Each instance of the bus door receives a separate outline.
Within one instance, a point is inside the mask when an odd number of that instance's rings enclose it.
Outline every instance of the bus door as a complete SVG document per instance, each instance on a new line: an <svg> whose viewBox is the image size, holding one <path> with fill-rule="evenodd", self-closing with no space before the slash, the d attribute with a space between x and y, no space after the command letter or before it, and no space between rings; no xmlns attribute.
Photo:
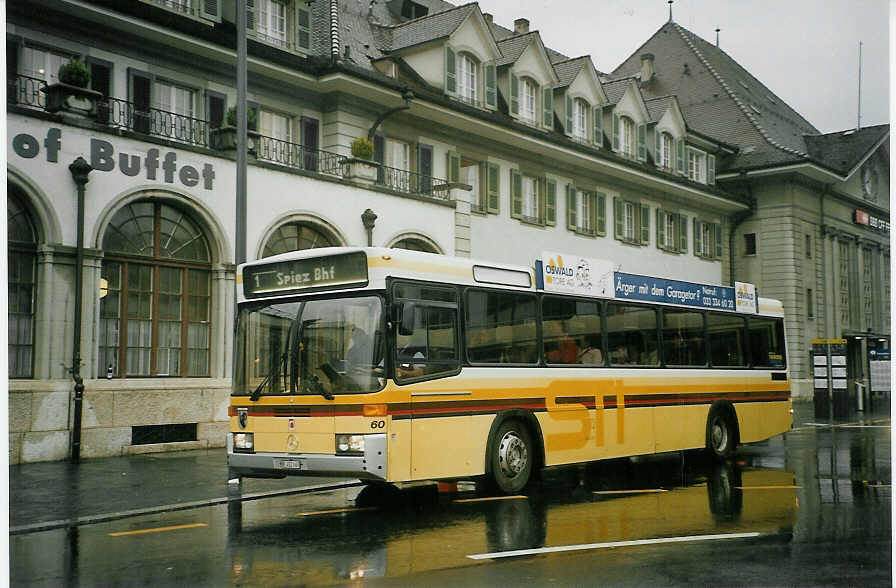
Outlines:
<svg viewBox="0 0 896 588"><path fill-rule="evenodd" d="M469 408L471 389L463 389L462 379L449 377L459 375L460 368L457 291L456 287L406 282L395 282L392 288L396 333L393 360L396 384L409 388L411 399L411 479L458 476L468 474L471 466L470 443L471 414Z"/></svg>

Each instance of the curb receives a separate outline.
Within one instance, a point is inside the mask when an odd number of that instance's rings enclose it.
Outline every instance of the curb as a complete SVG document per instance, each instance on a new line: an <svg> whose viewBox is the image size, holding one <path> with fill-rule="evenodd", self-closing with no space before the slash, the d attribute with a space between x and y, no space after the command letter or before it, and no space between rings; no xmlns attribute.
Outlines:
<svg viewBox="0 0 896 588"><path fill-rule="evenodd" d="M74 519L64 519L21 525L9 528L9 535L15 535L88 525L144 515L214 506L236 501L242 502L259 499L340 489L359 486L363 484L360 480L349 480L349 481L281 490L253 493L239 496L215 498L189 502L171 504L124 511L79 517Z"/></svg>

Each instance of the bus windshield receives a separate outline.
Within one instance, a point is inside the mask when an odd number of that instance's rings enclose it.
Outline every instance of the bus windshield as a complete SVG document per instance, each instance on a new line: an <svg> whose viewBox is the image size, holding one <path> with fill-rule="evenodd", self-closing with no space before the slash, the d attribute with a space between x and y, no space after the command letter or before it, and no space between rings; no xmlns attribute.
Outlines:
<svg viewBox="0 0 896 588"><path fill-rule="evenodd" d="M236 347L237 368L232 392L236 395L249 395L256 399L263 395L318 394L330 399L333 394L375 392L385 385L383 362L384 334L382 330L382 302L379 296L358 297L258 303L243 306L239 312Z"/></svg>

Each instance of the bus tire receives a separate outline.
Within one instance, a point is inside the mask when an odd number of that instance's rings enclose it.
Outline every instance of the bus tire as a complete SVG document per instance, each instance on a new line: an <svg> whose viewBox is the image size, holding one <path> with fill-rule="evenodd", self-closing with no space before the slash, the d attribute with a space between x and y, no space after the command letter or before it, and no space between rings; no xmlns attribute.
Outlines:
<svg viewBox="0 0 896 588"><path fill-rule="evenodd" d="M526 426L517 420L510 419L505 421L498 427L490 444L491 449L489 458L491 480L500 491L506 494L516 493L523 489L528 483L532 472L535 455L531 434Z"/></svg>
<svg viewBox="0 0 896 588"><path fill-rule="evenodd" d="M720 460L726 460L732 457L736 448L738 435L733 410L718 404L711 409L707 420L706 439L706 448L711 455Z"/></svg>

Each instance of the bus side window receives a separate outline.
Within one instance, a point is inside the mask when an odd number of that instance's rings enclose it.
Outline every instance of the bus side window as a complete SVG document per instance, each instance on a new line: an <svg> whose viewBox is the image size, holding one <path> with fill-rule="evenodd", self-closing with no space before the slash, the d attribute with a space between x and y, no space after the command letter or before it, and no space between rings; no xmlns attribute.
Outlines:
<svg viewBox="0 0 896 588"><path fill-rule="evenodd" d="M397 283L393 288L394 305L405 313L412 313L413 316L403 316L403 322L411 329L396 328L394 363L396 381L407 381L423 378L439 377L455 373L459 367L459 357L457 345L457 294L455 288L405 283Z"/></svg>

